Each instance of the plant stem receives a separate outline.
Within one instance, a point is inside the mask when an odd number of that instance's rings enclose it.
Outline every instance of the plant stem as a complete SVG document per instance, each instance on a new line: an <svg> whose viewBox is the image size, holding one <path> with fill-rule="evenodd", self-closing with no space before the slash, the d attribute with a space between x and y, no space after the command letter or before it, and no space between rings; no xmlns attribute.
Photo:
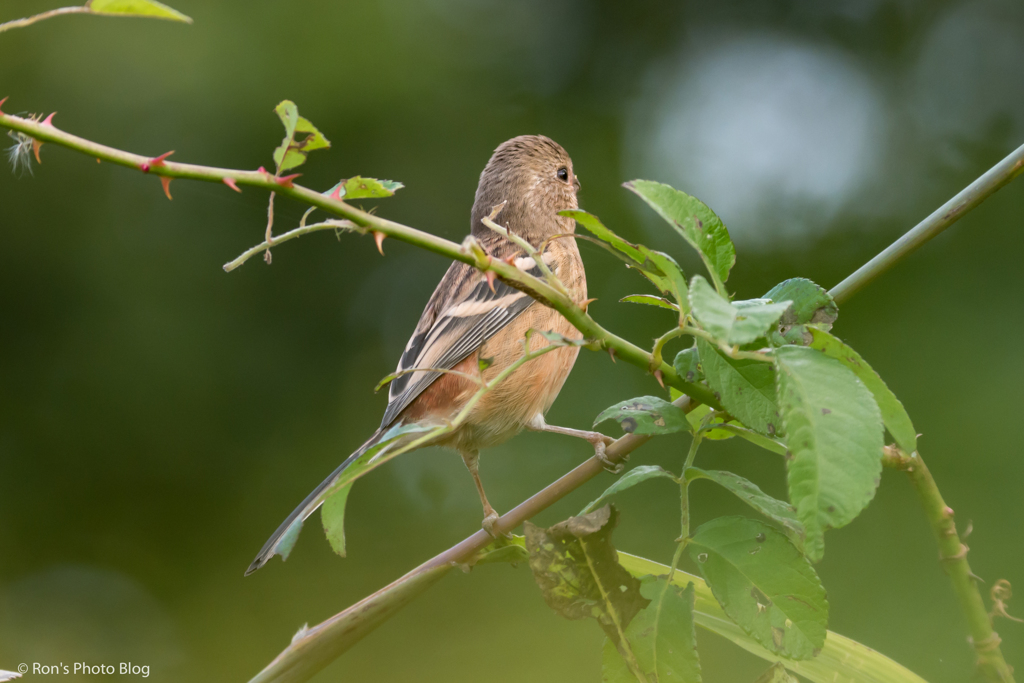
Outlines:
<svg viewBox="0 0 1024 683"><path fill-rule="evenodd" d="M262 188L345 218L366 231L378 232L436 253L474 266L483 272L492 271L504 282L523 291L559 312L588 339L594 341L604 350L613 349L616 357L651 373L651 354L602 327L575 302L543 280L532 276L499 259L491 259L474 240L468 240L462 245L363 211L341 201L290 182L282 182L266 171L243 171L165 161L156 164L154 159L98 144L56 129L53 125L0 113L0 126L24 133L39 141L54 143L112 163L139 170L145 167L151 175L224 183L227 179L235 184ZM705 386L688 382L679 376L671 365L663 362L653 370L660 371L663 383L717 409L722 408L713 393Z"/></svg>
<svg viewBox="0 0 1024 683"><path fill-rule="evenodd" d="M842 304L857 292L911 253L954 223L1024 171L1024 145L1022 145L884 250L837 285L829 292L837 304Z"/></svg>
<svg viewBox="0 0 1024 683"><path fill-rule="evenodd" d="M40 21L54 17L68 14L81 13L90 13L90 10L84 6L76 6L74 7L66 7L48 11L29 17L10 21L0 24L0 33L4 32L11 29L26 27Z"/></svg>
<svg viewBox="0 0 1024 683"><path fill-rule="evenodd" d="M918 494L923 508L939 547L939 559L950 578L962 612L967 622L970 642L974 647L978 669L991 681L998 683L1010 683L1014 681L1012 670L1006 662L999 646L1001 640L995 631L967 559L968 547L962 543L956 528L953 509L947 506L931 474L919 453L908 455L895 445L886 446L884 463L888 466L907 472Z"/></svg>
<svg viewBox="0 0 1024 683"><path fill-rule="evenodd" d="M323 222L300 227L279 235L273 238L273 245L266 241L245 251L235 259L223 266L224 272L230 272L243 264L251 257L271 247L312 232L330 229L352 230L356 228L355 224L348 221L330 220Z"/></svg>

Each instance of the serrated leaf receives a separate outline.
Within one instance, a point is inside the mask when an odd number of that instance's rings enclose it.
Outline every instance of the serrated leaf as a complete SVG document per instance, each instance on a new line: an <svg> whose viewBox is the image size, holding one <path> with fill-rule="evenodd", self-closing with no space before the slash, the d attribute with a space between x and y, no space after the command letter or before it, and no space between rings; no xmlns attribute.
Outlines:
<svg viewBox="0 0 1024 683"><path fill-rule="evenodd" d="M91 0L85 4L92 13L106 15L138 16L171 20L192 24L193 20L182 13L168 6L154 0Z"/></svg>
<svg viewBox="0 0 1024 683"><path fill-rule="evenodd" d="M797 679L788 672L782 663L778 662L773 665L760 676L754 683L800 683Z"/></svg>
<svg viewBox="0 0 1024 683"><path fill-rule="evenodd" d="M781 533L764 523L740 517L724 517L701 525L686 548L728 616L769 650L793 659L809 659L824 645L827 629L828 605L824 588L810 563Z"/></svg>
<svg viewBox="0 0 1024 683"><path fill-rule="evenodd" d="M812 338L810 347L820 351L840 362L852 371L864 384L873 395L881 413L883 423L902 450L909 454L916 452L916 431L903 405L881 378L863 359L856 351L834 336L822 330L812 328L808 330Z"/></svg>
<svg viewBox="0 0 1024 683"><path fill-rule="evenodd" d="M710 208L698 199L664 184L643 180L634 180L623 185L643 199L689 243L696 249L704 262L719 292L725 293L724 284L736 259L735 248L722 221Z"/></svg>
<svg viewBox="0 0 1024 683"><path fill-rule="evenodd" d="M774 345L796 344L805 345L810 344L810 335L803 326L810 324L828 330L838 317L839 310L828 291L806 278L793 278L778 284L765 294L765 298L776 302L788 300L792 303L779 320L778 328L770 334L769 338Z"/></svg>
<svg viewBox="0 0 1024 683"><path fill-rule="evenodd" d="M586 514L596 509L602 504L606 502L613 496L644 481L656 478L665 478L677 483L675 475L658 466L637 466L627 472L619 478L598 497L583 509L580 514Z"/></svg>
<svg viewBox="0 0 1024 683"><path fill-rule="evenodd" d="M689 312L687 284L682 270L676 262L668 255L625 240L606 227L597 217L582 210L571 209L560 211L559 215L572 218L609 247L609 251L618 256L630 266L638 270L663 293L671 296L677 303L682 315Z"/></svg>
<svg viewBox="0 0 1024 683"><path fill-rule="evenodd" d="M303 164L306 160L308 153L317 149L330 148L330 143L309 120L299 115L297 107L291 100L284 100L275 107L275 111L281 120L287 132L281 144L274 151L273 156L278 173L293 169ZM300 140L296 140L296 133L304 133L305 137Z"/></svg>
<svg viewBox="0 0 1024 683"><path fill-rule="evenodd" d="M640 294L638 295L629 295L619 300L621 302L641 304L649 305L667 309L674 311L678 313L679 309L677 305L665 298L646 294Z"/></svg>
<svg viewBox="0 0 1024 683"><path fill-rule="evenodd" d="M703 372L708 384L718 397L723 407L746 426L759 433L771 436L783 434L784 430L776 398L776 387L775 370L772 364L748 359L733 359L724 355L713 345L702 339L697 339L697 346Z"/></svg>
<svg viewBox="0 0 1024 683"><path fill-rule="evenodd" d="M704 377L701 369L699 352L696 346L681 350L676 356L673 362L673 366L679 376L688 382L695 383L702 381Z"/></svg>
<svg viewBox="0 0 1024 683"><path fill-rule="evenodd" d="M790 453L788 460L788 478L790 498L806 531L806 554L813 561L821 560L824 550L823 534L827 529L841 527L853 520L874 497L881 473L883 440L881 415L872 394L852 371L838 361L810 348L784 345L775 351L778 380L778 398Z"/></svg>
<svg viewBox="0 0 1024 683"><path fill-rule="evenodd" d="M335 492L325 500L321 508L321 518L325 533L330 545L335 552L343 558L347 556L346 547L346 540L344 522L347 499L352 487L352 482Z"/></svg>
<svg viewBox="0 0 1024 683"><path fill-rule="evenodd" d="M766 300L758 300L731 302L720 294L702 277L698 275L691 279L689 297L693 315L703 328L721 342L731 345L743 345L762 337L778 320L787 309L790 302L771 303Z"/></svg>
<svg viewBox="0 0 1024 683"><path fill-rule="evenodd" d="M567 619L595 618L610 638L618 640L618 626L625 628L649 602L640 594L640 582L622 568L609 539L619 516L614 507L608 505L592 513L570 518L545 530L528 522L525 526L526 547L530 555L529 564L548 606Z"/></svg>
<svg viewBox="0 0 1024 683"><path fill-rule="evenodd" d="M701 673L693 624L694 586L691 582L685 589L666 584L665 579L648 576L642 578L641 593L653 603L637 616L626 630L627 639L641 669L651 683L701 683ZM635 683L636 679L611 640L606 640L603 648L602 671L602 683ZM659 599L661 603L660 614L656 607Z"/></svg>
<svg viewBox="0 0 1024 683"><path fill-rule="evenodd" d="M642 396L617 403L601 412L594 421L594 426L608 419L615 419L625 432L649 435L666 434L690 430L684 410L660 398L651 396Z"/></svg>
<svg viewBox="0 0 1024 683"><path fill-rule="evenodd" d="M797 549L802 549L804 542L804 528L797 518L795 508L788 503L774 498L765 493L751 481L729 471L706 470L691 468L686 471L686 480L691 481L701 478L713 481L732 493L749 506L780 525L787 536Z"/></svg>

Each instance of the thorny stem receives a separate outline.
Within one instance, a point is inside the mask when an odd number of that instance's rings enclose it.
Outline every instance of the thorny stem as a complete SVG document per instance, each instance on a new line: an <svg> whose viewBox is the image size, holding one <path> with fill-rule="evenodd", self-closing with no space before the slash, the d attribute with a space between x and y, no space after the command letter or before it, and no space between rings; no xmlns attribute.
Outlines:
<svg viewBox="0 0 1024 683"><path fill-rule="evenodd" d="M886 466L907 472L916 490L939 547L939 560L950 578L962 612L967 622L970 642L974 648L978 667L988 680L999 683L1010 683L1014 681L1011 667L1007 664L999 647L1001 640L995 631L967 559L968 547L962 543L956 528L953 509L947 506L931 474L919 453L908 455L896 445L886 446L883 462Z"/></svg>
<svg viewBox="0 0 1024 683"><path fill-rule="evenodd" d="M504 282L523 291L559 312L587 338L604 350L614 350L615 356L645 371L650 372L651 354L638 346L606 330L585 312L579 304L541 279L534 277L499 259L491 259L473 239L462 245L363 211L344 202L288 181L279 180L266 171L243 171L166 161L149 169L149 173L159 176L223 183L227 180L235 184L262 188L345 218L360 228L380 233L475 267L483 272L493 272ZM51 142L115 164L139 170L153 159L99 144L59 130L50 124L39 123L20 117L0 114L0 126L22 132L42 142ZM665 385L671 386L701 402L716 408L721 407L713 393L705 386L688 382L679 376L671 365L662 362L658 369Z"/></svg>

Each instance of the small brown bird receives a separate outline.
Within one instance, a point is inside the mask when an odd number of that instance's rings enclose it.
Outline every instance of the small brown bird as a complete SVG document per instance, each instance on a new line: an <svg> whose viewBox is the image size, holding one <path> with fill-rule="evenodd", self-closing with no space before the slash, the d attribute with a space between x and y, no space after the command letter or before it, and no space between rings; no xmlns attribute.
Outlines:
<svg viewBox="0 0 1024 683"><path fill-rule="evenodd" d="M449 423L480 388L465 375L479 375L482 358L491 362L481 373L488 383L522 356L527 330L549 331L576 338L579 332L557 312L502 282L489 283L480 271L462 262L454 262L435 289L399 361L398 371L422 368L453 370L460 374L423 370L401 375L391 383L387 408L379 430L300 504L266 543L246 572L247 576L267 563L296 519L306 519L320 505L319 496L336 482L344 469L380 440L385 432L396 425L413 424L434 426ZM471 233L494 259L510 259L521 269L540 274L535 262L510 240L482 223L496 205L505 204L496 221L537 249L544 246L543 259L579 305L587 299L586 273L574 238L547 238L574 233L574 219L557 215L560 210L578 208L577 195L580 186L567 152L559 145L545 136L518 136L498 146L481 175L471 216ZM543 418L562 387L577 357L579 347L571 346L552 351L524 364L482 397L458 429L428 444L453 448L460 453L475 482L484 511L483 528L492 533L498 514L487 500L478 472L479 449L502 443L524 428L581 437L592 443L599 458L610 439L599 433L548 425ZM531 348L538 349L549 344L540 334L531 338Z"/></svg>

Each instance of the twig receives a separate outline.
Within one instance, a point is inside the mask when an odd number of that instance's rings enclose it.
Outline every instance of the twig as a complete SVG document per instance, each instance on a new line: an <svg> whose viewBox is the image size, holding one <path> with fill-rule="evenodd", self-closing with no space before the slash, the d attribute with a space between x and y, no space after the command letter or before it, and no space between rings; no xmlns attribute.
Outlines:
<svg viewBox="0 0 1024 683"><path fill-rule="evenodd" d="M969 640L974 647L978 669L990 680L996 683L1013 683L1012 670L1006 662L999 647L1000 639L993 629L990 617L967 560L968 547L962 543L956 528L953 509L947 506L933 478L919 453L908 455L894 444L885 448L885 464L907 472L914 485L939 547L939 559L950 578L962 612L968 624Z"/></svg>
<svg viewBox="0 0 1024 683"><path fill-rule="evenodd" d="M68 14L81 13L92 13L86 6L76 6L56 9L25 18L10 21L0 24L0 33L4 32L11 29L26 27L40 21L54 17Z"/></svg>
<svg viewBox="0 0 1024 683"><path fill-rule="evenodd" d="M166 161L150 167L151 158L108 147L59 130L52 125L0 113L0 126L22 132L42 142L54 143L115 164L139 170L145 165L151 175L257 187L281 194L349 220L358 227L383 234L458 261L470 264L484 272L493 272L504 282L523 291L559 312L586 337L602 348L614 350L616 357L649 372L651 355L643 349L603 328L576 303L546 282L498 259L492 259L480 250L474 250L430 234L377 216L283 178L277 179L265 170L248 171L220 168ZM663 383L675 388L701 402L716 408L721 407L713 393L705 386L688 382L679 376L671 365L663 362L659 368Z"/></svg>
<svg viewBox="0 0 1024 683"><path fill-rule="evenodd" d="M235 259L223 266L224 272L230 272L243 264L251 257L269 248L311 232L329 229L359 230L358 226L348 220L328 220L323 222L297 228L277 236L273 238L273 245L266 241L245 251Z"/></svg>

